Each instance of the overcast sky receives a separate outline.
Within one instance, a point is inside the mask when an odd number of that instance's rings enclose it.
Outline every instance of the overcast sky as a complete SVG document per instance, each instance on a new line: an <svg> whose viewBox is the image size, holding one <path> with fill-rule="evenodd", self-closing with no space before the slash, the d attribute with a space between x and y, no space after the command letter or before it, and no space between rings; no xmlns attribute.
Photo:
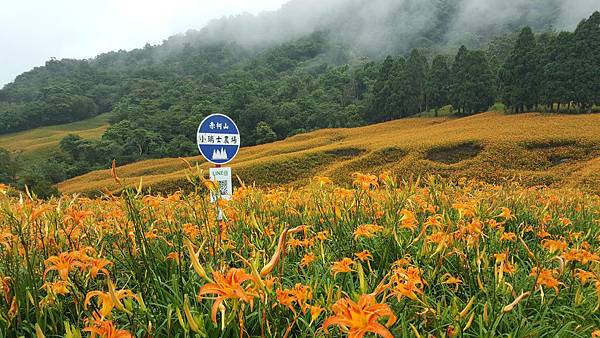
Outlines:
<svg viewBox="0 0 600 338"><path fill-rule="evenodd" d="M189 29L200 29L212 19L246 12L257 14L263 11L279 9L287 0L51 0L0 0L0 88L21 73L43 64L52 57L60 58L89 58L101 53L113 50L142 47L145 43L158 44L171 35L183 33Z"/></svg>

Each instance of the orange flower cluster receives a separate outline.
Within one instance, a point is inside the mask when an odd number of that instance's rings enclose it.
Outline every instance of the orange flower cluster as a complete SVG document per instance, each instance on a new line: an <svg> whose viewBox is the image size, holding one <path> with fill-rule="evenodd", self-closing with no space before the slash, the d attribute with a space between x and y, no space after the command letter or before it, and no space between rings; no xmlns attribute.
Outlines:
<svg viewBox="0 0 600 338"><path fill-rule="evenodd" d="M373 295L361 295L359 301L355 302L348 298L344 298L337 301L331 308L335 315L327 318L323 324L323 328L326 334L330 326L336 325L348 334L349 338L363 338L367 333L371 332L387 338L392 338L394 337L388 329L392 325L396 322L397 318L391 309L387 304L378 303ZM379 323L379 319L388 317L385 326Z"/></svg>
<svg viewBox="0 0 600 338"><path fill-rule="evenodd" d="M567 327L577 336L591 336L595 327L590 321L574 327L569 323L586 321L591 309L600 310L600 231L600 198L568 190L519 186L511 183L499 186L473 181L453 182L434 177L408 180L385 173L379 176L356 173L346 187L336 187L328 177L315 177L307 187L261 189L254 185L238 187L231 200L212 205L207 190L215 187L206 180L196 179L192 192L144 196L144 189L123 188L122 194L107 194L93 200L76 196L41 201L24 192L19 195L0 185L0 306L5 310L0 330L24 335L80 337L183 336L195 335L205 337L222 335L278 337L319 336L330 333L351 337L378 336L472 336L495 329L495 335L511 335L507 329L521 324L524 332L544 332L561 335L554 327ZM545 307L544 312L517 311L526 304L530 308ZM544 299L551 289L551 302ZM41 318L32 325L31 318Z"/></svg>

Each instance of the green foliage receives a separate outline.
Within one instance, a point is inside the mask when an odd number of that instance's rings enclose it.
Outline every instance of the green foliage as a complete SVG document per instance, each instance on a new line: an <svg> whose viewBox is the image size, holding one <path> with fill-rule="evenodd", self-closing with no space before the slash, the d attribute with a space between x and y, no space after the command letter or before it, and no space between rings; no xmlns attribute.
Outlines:
<svg viewBox="0 0 600 338"><path fill-rule="evenodd" d="M256 141L258 144L267 143L271 142L277 139L277 136L273 130L267 123L263 122L259 122L257 125L256 130Z"/></svg>
<svg viewBox="0 0 600 338"><path fill-rule="evenodd" d="M405 90L407 98L406 109L409 115L413 115L414 112L419 113L426 110L426 95L425 90L426 78L428 71L428 63L426 59L420 51L415 49L411 53L406 62L406 78L407 80Z"/></svg>
<svg viewBox="0 0 600 338"><path fill-rule="evenodd" d="M434 108L436 116L437 116L439 108L443 107L448 104L449 97L450 77L450 72L446 58L444 56L438 55L433 59L431 67L427 75L426 89L426 93L428 100L428 104Z"/></svg>
<svg viewBox="0 0 600 338"><path fill-rule="evenodd" d="M465 105L465 94L467 90L466 86L467 76L466 72L467 70L467 58L468 50L463 44L460 48L454 59L451 69L451 80L450 89L451 103L453 107L461 112L463 112Z"/></svg>
<svg viewBox="0 0 600 338"><path fill-rule="evenodd" d="M467 67L465 74L465 83L464 87L465 91L461 93L464 106L461 108L464 113L471 114L479 112L487 111L490 106L495 102L494 83L493 77L484 54L482 51L469 51L466 58Z"/></svg>
<svg viewBox="0 0 600 338"><path fill-rule="evenodd" d="M521 32L514 46L513 51L505 66L506 77L504 78L506 94L505 95L507 103L515 106L515 111L520 112L527 111L533 108L538 102L538 94L540 86L540 69L536 41L532 31L529 27L525 27Z"/></svg>
<svg viewBox="0 0 600 338"><path fill-rule="evenodd" d="M11 155L6 149L0 148L0 183L8 184L9 183L14 183L16 178L16 174L18 169L17 164L14 160Z"/></svg>
<svg viewBox="0 0 600 338"><path fill-rule="evenodd" d="M582 20L574 32L561 32L557 34L546 33L539 36L536 40L530 28L524 28L514 46L510 57L501 71L501 80L503 84L503 97L506 103L516 112L540 109L550 111L562 111L563 105L569 112L574 105L576 112L591 112L600 99L600 81L597 73L600 66L600 38L600 12L595 12L586 20Z"/></svg>
<svg viewBox="0 0 600 338"><path fill-rule="evenodd" d="M41 126L82 120L111 110L111 126L100 140L86 140L69 137L63 142L55 160L58 173L48 174L41 164L38 176L55 183L57 179L108 166L112 158L123 164L149 158L188 156L196 154L195 131L200 120L211 113L226 113L236 120L242 135L243 146L265 143L321 128L352 127L431 112L436 116L441 107L446 113L471 114L487 110L494 102L501 101L510 109L520 111L533 109L591 111L600 104L600 80L596 73L600 66L599 12L579 24L575 32L547 32L537 37L526 27L518 37L513 32L493 37L507 30L501 28L446 41L439 36L450 26L458 7L451 1L439 1L433 6L442 10L435 14L433 26L414 41L393 40L385 53L393 54L382 61L372 61L354 54L352 46L339 44L331 32L316 32L293 41L256 47L247 47L231 42L204 41L196 34L171 38L159 46L146 46L140 49L105 53L89 60L50 60L46 64L23 74L0 90L0 134ZM463 46L456 52L454 45L459 41L471 47L482 47L482 51L472 51ZM544 26L544 17L531 24L536 30Z"/></svg>

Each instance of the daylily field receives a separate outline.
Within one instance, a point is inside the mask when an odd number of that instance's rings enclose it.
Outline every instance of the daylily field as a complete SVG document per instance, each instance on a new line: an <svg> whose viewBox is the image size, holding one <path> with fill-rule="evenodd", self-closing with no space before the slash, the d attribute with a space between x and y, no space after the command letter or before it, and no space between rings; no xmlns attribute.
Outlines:
<svg viewBox="0 0 600 338"><path fill-rule="evenodd" d="M267 189L241 185L230 200L211 203L207 192L215 187L197 168L186 171L194 191L163 196L146 194L137 187L124 187L118 195L107 194L95 200L73 195L45 201L0 185L0 276L2 283L0 299L0 332L2 337L350 337L537 337L541 336L576 337L600 336L600 251L600 197L571 190L524 187L512 182L499 186L464 179L454 181L432 177L405 181L385 173L378 176L354 173L351 186L338 187L325 177L316 177L304 188ZM225 220L216 222L217 208L222 208ZM121 181L113 169L114 181Z"/></svg>

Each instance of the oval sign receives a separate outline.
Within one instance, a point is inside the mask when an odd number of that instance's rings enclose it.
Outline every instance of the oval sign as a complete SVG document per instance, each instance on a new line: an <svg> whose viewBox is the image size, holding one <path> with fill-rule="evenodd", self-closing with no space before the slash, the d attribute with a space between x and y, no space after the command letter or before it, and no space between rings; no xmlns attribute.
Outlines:
<svg viewBox="0 0 600 338"><path fill-rule="evenodd" d="M197 143L200 152L209 162L220 165L230 162L238 153L240 146L240 137L239 130L233 120L227 116L222 114L211 114L204 119L199 125L197 133Z"/></svg>

